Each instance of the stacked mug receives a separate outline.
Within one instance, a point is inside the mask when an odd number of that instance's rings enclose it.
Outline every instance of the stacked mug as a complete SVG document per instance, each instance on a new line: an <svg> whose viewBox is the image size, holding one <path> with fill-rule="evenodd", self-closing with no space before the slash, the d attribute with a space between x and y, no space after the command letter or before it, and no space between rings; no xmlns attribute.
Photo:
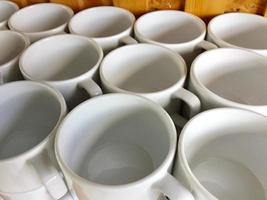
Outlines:
<svg viewBox="0 0 267 200"><path fill-rule="evenodd" d="M267 74L267 19L252 14L230 13L215 17L209 24L207 30L204 22L196 16L180 11L156 11L143 15L136 22L133 14L121 8L103 6L87 9L76 14L69 8L60 4L48 3L37 4L20 9L13 3L1 0L0 8L0 114L0 200L161 200L167 198L171 200L237 200L265 200L267 196L266 154L267 150L267 98L265 78Z"/></svg>

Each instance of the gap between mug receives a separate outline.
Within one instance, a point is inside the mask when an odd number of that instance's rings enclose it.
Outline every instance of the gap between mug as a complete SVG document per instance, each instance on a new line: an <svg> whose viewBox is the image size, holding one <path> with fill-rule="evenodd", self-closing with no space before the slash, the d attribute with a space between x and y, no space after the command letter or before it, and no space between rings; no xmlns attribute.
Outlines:
<svg viewBox="0 0 267 200"><path fill-rule="evenodd" d="M125 45L129 45L138 44L139 43L134 37L130 36L126 36L120 39L120 43L124 44Z"/></svg>
<svg viewBox="0 0 267 200"><path fill-rule="evenodd" d="M197 44L196 48L200 48L206 50L206 51L219 48L216 44L213 43L206 40L201 41L199 44Z"/></svg>
<svg viewBox="0 0 267 200"><path fill-rule="evenodd" d="M185 88L181 88L175 92L174 93L172 96L173 99L177 99L181 100L188 105L189 109L189 119L191 118L200 112L201 108L201 103L198 97L194 94L188 90L184 89ZM171 116L174 122L177 126L181 128L186 124L188 120L181 115L177 113L176 113Z"/></svg>

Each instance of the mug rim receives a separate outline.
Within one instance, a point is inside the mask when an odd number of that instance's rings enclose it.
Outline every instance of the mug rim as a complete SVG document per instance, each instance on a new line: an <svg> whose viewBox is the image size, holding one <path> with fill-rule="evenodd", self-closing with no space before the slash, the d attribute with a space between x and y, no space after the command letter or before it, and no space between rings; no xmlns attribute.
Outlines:
<svg viewBox="0 0 267 200"><path fill-rule="evenodd" d="M130 94L143 96L160 94L177 89L178 87L182 87L182 86L186 79L187 70L187 66L184 60L180 54L178 54L172 50L163 46L147 43L137 43L139 44L128 45L121 47L118 48L114 50L107 54L101 63L99 70L100 78L102 83L110 88L114 91L118 92L119 93L126 93ZM172 85L162 90L153 92L135 92L123 89L120 88L113 84L104 76L103 67L107 59L110 59L111 56L119 50L123 48L130 48L136 46L140 46L138 47L147 46L160 48L169 53L167 54L170 55L175 58L176 62L176 68L178 68L182 73L180 78Z"/></svg>
<svg viewBox="0 0 267 200"><path fill-rule="evenodd" d="M28 37L23 34L22 33L10 30L2 30L0 34L3 33L8 33L15 34L20 37L21 41L23 40L24 44L24 47L20 53L14 57L12 58L8 61L0 65L0 69L2 69L8 67L9 64L20 57L25 50L30 46L30 41Z"/></svg>
<svg viewBox="0 0 267 200"><path fill-rule="evenodd" d="M240 108L235 108L226 107L222 108L218 108L207 110L201 113L200 113L189 120L187 124L185 125L180 134L177 151L178 158L177 162L180 162L181 167L182 171L183 174L186 175L187 182L189 182L189 184L193 182L194 185L196 185L197 189L201 191L202 194L203 192L205 196L207 196L213 200L219 200L217 197L212 194L209 190L205 188L194 174L191 169L185 154L184 139L186 134L188 134L188 130L192 122L196 121L197 120L203 116L209 115L211 113L219 113L225 111L231 112L233 111L237 111L240 113L247 113L247 114L256 116L265 120L266 122L266 117L263 115L256 112Z"/></svg>
<svg viewBox="0 0 267 200"><path fill-rule="evenodd" d="M174 124L171 118L165 110L157 104L150 100L144 97L136 95L131 94L119 93L110 93L112 94L107 94L95 97L85 101L80 104L67 114L67 116L65 117L57 130L57 132L54 145L56 158L61 168L65 173L64 175L65 177L67 172L68 176L73 177L80 182L95 187L107 189L123 189L134 186L142 184L150 181L154 177L159 175L165 169L167 165L172 163L175 156L176 149L177 145L177 132ZM62 157L60 151L58 144L59 138L63 133L62 130L63 126L65 126L65 123L69 123L69 119L73 112L77 112L81 108L87 104L91 104L92 101L96 101L100 98L104 98L108 99L110 97L121 97L119 98L128 97L138 99L139 103L141 101L148 105L150 105L153 110L157 112L166 125L168 124L168 134L169 146L168 151L164 159L159 166L155 169L151 173L140 179L136 181L125 184L115 185L110 185L97 183L86 179L80 176L71 169Z"/></svg>
<svg viewBox="0 0 267 200"><path fill-rule="evenodd" d="M1 1L0 3L6 3L12 6L13 6L13 7L15 10L11 16L8 18L1 21L0 22L0 26L4 25L5 24L6 24L9 19L13 14L19 10L19 8L17 4L11 1Z"/></svg>
<svg viewBox="0 0 267 200"><path fill-rule="evenodd" d="M41 88L46 89L46 91L50 93L50 95L56 98L60 106L60 113L58 117L57 121L55 125L48 135L41 141L33 147L24 152L8 158L2 159L0 159L0 164L2 164L10 162L14 162L18 159L23 159L24 157L28 157L32 154L39 151L51 138L53 138L56 133L56 131L58 128L67 112L67 108L66 103L62 94L48 85L43 82L39 82L23 80L22 81L18 81L7 83L1 86L0 87L7 87L11 85L16 85L20 86L31 85L36 87L36 86Z"/></svg>
<svg viewBox="0 0 267 200"><path fill-rule="evenodd" d="M267 58L264 56L252 51L246 49L234 48L217 48L219 49L214 49L204 52L198 56L197 57L193 62L191 66L190 75L190 80L195 87L197 88L196 90L200 93L206 95L206 97L209 97L214 101L224 106L225 105L231 107L237 107L241 109L250 109L267 108L267 104L265 105L256 105L244 104L233 101L220 96L209 89L200 81L198 75L196 75L195 68L197 68L197 63L200 58L204 55L217 51L229 51L227 50L241 51L252 54L253 55L262 59L265 59L267 63Z"/></svg>
<svg viewBox="0 0 267 200"><path fill-rule="evenodd" d="M135 16L129 11L123 8L111 6L95 6L97 7L88 8L84 10L82 10L75 14L70 20L68 24L68 27L71 34L83 35L83 36L91 38L97 40L104 40L116 38L124 35L128 32L132 30L136 20ZM96 10L100 10L98 9L105 9L118 10L123 12L127 14L131 22L131 25L126 29L116 34L108 36L102 37L93 37L82 34L78 32L73 29L74 20L75 20L81 16L83 14L88 14L86 13L92 11Z"/></svg>
<svg viewBox="0 0 267 200"><path fill-rule="evenodd" d="M249 16L257 17L259 19L263 19L267 20L262 16L251 13L232 12L229 13L225 13L217 16L211 19L211 20L208 24L207 29L208 35L216 44L217 42L219 46L223 46L225 48L227 47L240 49L244 50L248 50L260 52L267 51L267 47L264 49L251 48L247 48L235 45L228 42L222 39L215 34L212 29L213 24L215 24L217 19L222 18L223 18L226 16L234 16L238 15Z"/></svg>
<svg viewBox="0 0 267 200"><path fill-rule="evenodd" d="M22 32L25 34L30 34L34 35L41 34L47 34L52 32L56 32L57 30L62 28L68 25L69 21L74 15L74 11L69 7L65 5L56 3L40 3L36 4L30 5L20 9L11 16L8 20L8 25L10 29L18 32ZM63 8L68 14L69 15L69 19L62 24L58 25L57 27L51 28L47 30L41 31L24 31L17 28L13 26L12 21L15 16L16 18L17 13L21 13L19 12L22 11L33 8L39 6L39 7L44 6L48 6L46 5L56 6L59 8Z"/></svg>
<svg viewBox="0 0 267 200"><path fill-rule="evenodd" d="M103 51L99 44L94 40L84 36L79 35L67 34L58 34L60 35L55 35L41 39L34 43L29 46L21 55L19 61L19 68L22 74L22 75L26 77L26 79L34 81L39 81L47 83L57 84L61 83L70 82L81 79L86 79L91 72L98 69L100 64L102 61L104 56ZM68 79L60 80L40 80L36 79L29 74L24 68L25 66L24 61L25 63L25 56L28 50L31 50L31 48L34 48L39 45L42 45L42 43L45 43L50 40L53 39L61 38L62 37L70 37L76 38L82 40L88 40L86 41L93 45L98 54L99 57L97 61L93 67L92 67L87 71L86 72L74 77Z"/></svg>
<svg viewBox="0 0 267 200"><path fill-rule="evenodd" d="M192 45L199 42L203 40L202 38L205 37L207 31L206 29L206 25L203 20L199 17L183 11L177 10L159 10L157 11L153 11L149 13L147 13L138 18L134 26L134 32L137 38L140 38L146 42L149 43L163 46L164 45L170 47L179 47L186 46L192 44ZM191 17L197 22L201 24L202 28L201 34L200 34L195 38L192 40L186 42L178 43L165 43L156 41L146 37L139 31L137 27L141 20L146 17L156 13L175 13L179 15L183 14L189 17Z"/></svg>

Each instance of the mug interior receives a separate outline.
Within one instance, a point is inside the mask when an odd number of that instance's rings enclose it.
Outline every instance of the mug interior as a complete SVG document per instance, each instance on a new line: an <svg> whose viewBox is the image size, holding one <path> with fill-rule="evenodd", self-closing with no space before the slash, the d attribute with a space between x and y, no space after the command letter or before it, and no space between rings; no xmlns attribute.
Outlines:
<svg viewBox="0 0 267 200"><path fill-rule="evenodd" d="M266 119L262 116L251 112L232 109L219 109L204 113L192 120L185 130L182 138L180 144L190 171L194 176L193 180L196 181L217 199L237 200L249 200L253 199L262 200L266 200L267 182L266 170L267 166L266 154L267 148L267 139L266 130L267 132ZM209 126L207 124L212 118L212 122Z"/></svg>
<svg viewBox="0 0 267 200"><path fill-rule="evenodd" d="M27 44L23 36L18 33L10 31L0 31L0 66L4 64L17 57L25 48Z"/></svg>
<svg viewBox="0 0 267 200"><path fill-rule="evenodd" d="M225 14L217 17L212 20L209 25L209 31L211 35L212 39L217 40L217 38L232 45L245 48L254 49L267 49L267 22L266 18L257 15L241 13L233 13L229 14Z"/></svg>
<svg viewBox="0 0 267 200"><path fill-rule="evenodd" d="M267 105L267 92L266 94L267 84L266 80L267 74L267 59L264 57L248 51L236 49L219 49L206 52L204 53L197 58L193 64L191 70L192 70L191 74L201 86L210 91L223 98L240 104L260 106L263 105Z"/></svg>
<svg viewBox="0 0 267 200"><path fill-rule="evenodd" d="M66 80L77 77L87 72L96 66L100 62L101 58L101 50L94 41L84 37L72 35L61 35L57 36L54 36L40 41L29 47L24 53L21 58L20 63L21 70L23 74L33 80L56 81Z"/></svg>
<svg viewBox="0 0 267 200"><path fill-rule="evenodd" d="M9 21L9 26L13 29L20 31L29 33L38 32L48 31L49 30L54 29L62 25L67 23L71 17L72 17L73 13L70 9L64 6L58 4L48 3L44 3L42 4L38 4L27 7L24 8L20 10L13 15L12 16Z"/></svg>
<svg viewBox="0 0 267 200"><path fill-rule="evenodd" d="M82 11L74 16L70 22L69 27L70 27L70 31L77 34L95 38L107 37L119 34L131 28L135 20L134 16L126 10L120 8L110 7L99 7L95 8L92 8Z"/></svg>
<svg viewBox="0 0 267 200"><path fill-rule="evenodd" d="M4 21L8 20L11 15L18 10L18 7L14 4L8 1L0 1L0 23Z"/></svg>
<svg viewBox="0 0 267 200"><path fill-rule="evenodd" d="M171 44L184 43L191 41L195 39L204 34L206 30L204 22L198 18L190 14L184 12L176 11L159 11L150 13L144 15L137 20L135 27L135 32L139 34L141 38L147 39L161 43Z"/></svg>
<svg viewBox="0 0 267 200"><path fill-rule="evenodd" d="M7 159L21 154L33 148L43 141L51 132L59 121L61 114L61 105L57 96L50 91L46 86L40 86L42 85L26 82L15 82L0 87L0 94L3 98L0 98L0 139L0 159Z"/></svg>
<svg viewBox="0 0 267 200"><path fill-rule="evenodd" d="M175 143L175 135L172 131L176 130L170 128L170 122L166 115L164 115L160 107L155 110L155 105L142 98L123 94L117 94L113 95L106 95L89 100L78 107L68 115L60 129L56 141L56 150L65 164L73 172L87 181L105 185L119 185L131 183L139 180L147 176L153 172L161 165L166 158L169 152L170 146Z"/></svg>
<svg viewBox="0 0 267 200"><path fill-rule="evenodd" d="M147 44L139 44L137 45L133 45L122 47L110 53L103 61L100 70L101 80L114 87L127 91L137 93L151 93L161 91L167 89L176 84L184 77L186 73L185 64L182 58L177 55L173 52L169 50L159 46Z"/></svg>

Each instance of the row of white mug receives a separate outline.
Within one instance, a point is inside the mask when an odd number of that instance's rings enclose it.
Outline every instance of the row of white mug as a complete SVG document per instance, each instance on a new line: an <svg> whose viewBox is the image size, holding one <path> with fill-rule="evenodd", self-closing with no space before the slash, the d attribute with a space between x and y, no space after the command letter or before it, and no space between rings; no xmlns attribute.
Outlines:
<svg viewBox="0 0 267 200"><path fill-rule="evenodd" d="M30 42L23 34L11 31L0 31L2 70L2 83L20 79L20 72L27 79L43 82L57 89L61 94L46 85L25 81L6 84L0 87L1 127L0 175L0 196L6 200L75 198L76 194L82 200L88 199L99 200L127 199L132 200L147 199L156 200L162 192L171 199L192 199L192 195L168 174L167 170L171 168L176 147L176 133L172 121L160 107L135 95L144 96L165 108L177 124L183 126L186 120L180 116L179 100L186 102L189 108L189 117L193 116L202 110L220 107L231 107L242 108L266 115L267 94L265 94L267 69L266 58L253 52L238 48L220 48L203 53L192 64L188 90L183 88L186 79L187 69L184 59L169 48L154 44L135 44L122 47L111 52L103 60L103 53L99 42L83 36L65 34L49 37L34 43L29 47ZM266 177L263 170L267 167L264 162L266 119L259 115L245 111L230 109L223 109L206 112L198 116L186 125L181 137L178 154L180 159L175 168L175 176L182 175L196 199L230 198L235 199L265 199ZM77 107L65 120L58 131L56 142L57 159L63 171L72 195L63 196L67 193L67 188L59 172L53 149L54 137L60 122L67 112L62 93L70 109L88 98L88 93L91 97L102 95L102 88L105 93L129 93L133 95L114 94L93 98ZM246 32L239 33L238 39L246 37L245 44L258 45L258 53L264 52L264 28L249 29L246 20ZM165 22L174 22L183 19L180 15L193 16L179 11L159 11L145 15L138 20L147 16L160 15L159 20L149 19L155 27L153 34L162 31L164 27L160 20L165 14L178 15L181 17L165 18ZM236 16L261 20L260 26L266 24L266 19L258 16L246 14L228 14L223 16ZM168 29L176 37L185 37L195 30L187 24L191 30L177 35ZM129 35L118 40L127 43L136 43ZM195 44L189 53L194 57L199 53ZM215 46L203 41L205 34L199 42L210 48ZM111 7L100 7L95 9L118 9ZM98 81L98 70L101 77Z"/></svg>
<svg viewBox="0 0 267 200"><path fill-rule="evenodd" d="M201 53L200 48L209 49L220 47L236 47L236 49L220 49L204 53L193 63L191 73L192 91L202 98L212 102L207 106L212 107L224 104L231 106L229 102L214 101L209 96L213 95L209 90L239 103L250 104L264 104L263 94L254 88L263 88L264 84L257 83L251 84L247 76L251 77L248 67L254 71L257 62L250 64L256 60L263 63L264 58L245 51L246 49L265 56L267 45L267 18L251 14L237 13L224 14L213 19L210 23L208 29L208 38L217 45L205 41L206 29L204 22L200 19L187 13L179 11L158 11L146 14L138 19L136 23L133 15L124 9L113 7L98 7L85 10L77 14L70 20L69 25L70 32L75 34L63 34L38 41L30 45L34 41L50 35L62 33L67 27L68 21L73 13L70 9L62 5L50 3L31 5L16 12L5 22L11 29L19 32L0 31L1 52L0 57L0 81L3 83L22 79L22 74L25 79L46 82L61 91L71 109L88 97L84 90L91 96L96 96L102 93L99 80L98 69L100 65L101 84L106 92L119 92L123 90L142 94L161 104L166 109L174 114L172 99L180 99L186 102L190 108L190 117L199 112L200 103L195 95L183 89L188 69L183 60L190 66L194 58ZM232 87L224 89L226 80L222 78L209 87L209 83L225 74L238 70L243 64L249 66L242 69L247 71L238 75L243 78ZM136 45L127 45L114 51L106 56L103 61L103 48L106 53L115 48L119 47L123 43L128 43ZM253 92L253 97L243 99L238 96L252 96L239 87L248 88ZM258 76L253 79L260 81L264 73L260 72ZM154 95L153 92L164 91L164 95ZM266 114L253 106L249 109ZM130 36L134 25L135 39ZM224 67L224 65L240 65L236 67ZM138 41L152 44L134 44ZM138 82L139 85L131 86L131 82ZM13 3L7 1L1 1L0 4ZM161 76L165 76L164 80L158 81ZM199 69L197 65L207 65ZM143 81L147 82L147 86L143 87ZM216 65L213 71L209 69ZM169 51L161 47L168 47ZM179 53L182 57L172 52ZM62 16L69 16L68 19Z"/></svg>
<svg viewBox="0 0 267 200"><path fill-rule="evenodd" d="M44 82L58 90L63 94L70 110L86 99L106 93L133 93L149 98L165 108L174 118L177 124L182 126L187 120L178 115L180 111L177 101L182 101L188 106L187 113L190 118L202 110L218 107L236 107L251 110L267 116L266 106L267 102L266 85L265 78L267 74L267 58L254 52L236 48L218 48L203 53L197 57L191 65L188 90L186 88L187 70L186 63L180 55L170 49L158 45L142 43L124 46L114 50L104 57L101 47L92 39L82 36L70 34L64 34L49 37L34 43L24 50L21 55L5 63L6 66L1 67L4 76L3 80L13 81L22 79L21 74L28 80ZM7 53L13 53L18 50L17 45L24 47L28 41L19 33L11 31L0 31L0 40L5 37L2 54L6 54L4 49L8 49ZM7 76L12 78L7 80Z"/></svg>
<svg viewBox="0 0 267 200"><path fill-rule="evenodd" d="M138 95L118 93L101 95L86 101L75 108L66 116L67 112L66 104L61 93L51 87L41 83L28 81L18 81L6 84L0 87L0 128L0 199L7 200L118 200L163 200L165 195L171 200L210 200L223 199L234 200L238 199L247 200L255 199L260 200L266 200L267 177L266 172L267 162L266 158L267 146L267 118L254 112L233 108L219 108L206 111L199 114L189 121L183 129L177 146L177 133L173 122L167 112L156 103Z"/></svg>
<svg viewBox="0 0 267 200"><path fill-rule="evenodd" d="M0 30L8 28L23 33L29 37L31 42L33 42L52 35L68 32L74 34L83 35L95 39L106 52L118 47L120 43L137 42L129 37L133 31L137 40L143 42L162 45L171 49L179 53L190 63L198 53L196 49L206 49L217 48L213 44L204 40L206 35L206 27L204 22L199 18L188 13L180 11L159 11L146 14L139 18L135 24L135 19L134 15L125 9L113 7L99 7L87 9L80 12L75 15L71 9L63 5L51 3L45 3L29 6L20 10L14 3L6 1L0 1ZM233 47L246 48L266 56L266 33L267 25L266 18L257 15L242 13L228 13L214 18L208 25L208 34L207 39L220 47Z"/></svg>

